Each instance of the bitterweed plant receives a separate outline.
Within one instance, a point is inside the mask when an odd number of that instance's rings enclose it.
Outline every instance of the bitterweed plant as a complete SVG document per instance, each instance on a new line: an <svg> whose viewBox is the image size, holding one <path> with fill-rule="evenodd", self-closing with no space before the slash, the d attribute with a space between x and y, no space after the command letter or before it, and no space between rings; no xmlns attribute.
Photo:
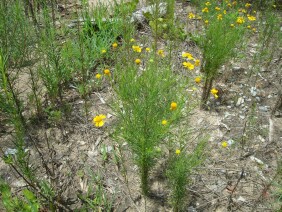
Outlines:
<svg viewBox="0 0 282 212"><path fill-rule="evenodd" d="M236 49L240 47L244 39L244 34L248 27L252 22L256 20L256 17L248 13L248 12L252 11L246 8L240 10L237 4L233 4L224 2L219 5L213 1L204 3L201 7L203 24L205 25L205 29L203 34L201 38L200 45L203 52L203 56L201 70L205 74L205 79L201 101L201 108L203 109L207 108L207 102L211 92L215 98L219 98L218 89L212 89L214 80L218 75L219 68L233 56L234 56Z"/></svg>
<svg viewBox="0 0 282 212"><path fill-rule="evenodd" d="M63 91L64 85L71 77L71 69L66 67L65 63L62 59L62 46L60 42L59 37L58 31L53 25L52 19L49 14L49 10L46 6L43 11L43 20L44 28L40 32L40 40L38 49L40 57L44 58L41 62L39 66L39 71L41 79L43 83L46 88L49 99L53 108L58 105L62 105L63 101Z"/></svg>
<svg viewBox="0 0 282 212"><path fill-rule="evenodd" d="M190 175L193 169L199 165L200 165L204 158L203 156L204 150L206 143L206 139L202 139L196 147L189 155L186 150L180 148L175 150L175 154L169 158L169 163L168 168L166 173L168 178L168 184L171 191L171 196L170 201L174 212L183 211L184 209L187 196L187 186L190 180Z"/></svg>
<svg viewBox="0 0 282 212"><path fill-rule="evenodd" d="M120 54L124 55L115 67L116 75L115 74L116 83L113 87L117 95L117 99L114 108L118 118L117 138L123 142L127 142L134 156L134 160L138 166L141 180L141 188L144 195L149 195L149 175L157 160L159 155L158 148L162 139L166 137L170 127L177 123L181 115L184 103L183 98L183 83L172 71L166 60L164 50L160 51L163 54L158 54L155 52L144 51L140 46L133 46L132 49L122 50Z"/></svg>

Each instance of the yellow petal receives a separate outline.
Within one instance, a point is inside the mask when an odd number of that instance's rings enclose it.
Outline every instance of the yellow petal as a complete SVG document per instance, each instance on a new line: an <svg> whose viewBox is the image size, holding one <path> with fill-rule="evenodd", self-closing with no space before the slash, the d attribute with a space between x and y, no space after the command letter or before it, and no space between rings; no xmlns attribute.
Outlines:
<svg viewBox="0 0 282 212"><path fill-rule="evenodd" d="M102 114L98 116L102 119L105 119L107 117L103 114Z"/></svg>
<svg viewBox="0 0 282 212"><path fill-rule="evenodd" d="M99 127L102 127L104 125L104 121L100 121L98 124Z"/></svg>

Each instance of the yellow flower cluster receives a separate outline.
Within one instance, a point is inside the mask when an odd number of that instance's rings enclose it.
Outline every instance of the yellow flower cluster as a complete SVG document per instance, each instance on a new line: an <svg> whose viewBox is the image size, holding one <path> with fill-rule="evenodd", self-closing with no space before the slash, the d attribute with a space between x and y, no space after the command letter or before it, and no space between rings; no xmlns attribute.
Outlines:
<svg viewBox="0 0 282 212"><path fill-rule="evenodd" d="M141 64L141 60L140 59L136 59L135 62L138 66L139 65Z"/></svg>
<svg viewBox="0 0 282 212"><path fill-rule="evenodd" d="M202 12L204 13L208 13L209 11L209 10L206 6L203 10L202 8Z"/></svg>
<svg viewBox="0 0 282 212"><path fill-rule="evenodd" d="M141 53L142 49L141 47L137 45L133 45L132 48L134 52L136 52Z"/></svg>
<svg viewBox="0 0 282 212"><path fill-rule="evenodd" d="M193 60L194 62L194 64L193 64L189 61L185 61L182 63L183 67L189 69L189 70L193 70L195 67L196 66L200 66L200 60L196 59L194 59L193 55L191 53L187 52L183 52L182 55L182 57L187 59L189 60Z"/></svg>
<svg viewBox="0 0 282 212"><path fill-rule="evenodd" d="M251 7L251 4L250 3L246 3L245 6L247 8Z"/></svg>
<svg viewBox="0 0 282 212"><path fill-rule="evenodd" d="M111 73L109 69L105 69L104 71L104 75L109 76L111 76Z"/></svg>
<svg viewBox="0 0 282 212"><path fill-rule="evenodd" d="M206 6L210 6L212 4L210 2L206 2L205 4Z"/></svg>
<svg viewBox="0 0 282 212"><path fill-rule="evenodd" d="M254 16L247 15L249 21L255 21L256 19L256 17Z"/></svg>
<svg viewBox="0 0 282 212"><path fill-rule="evenodd" d="M194 13L190 12L188 15L188 18L191 19L195 19L196 15Z"/></svg>
<svg viewBox="0 0 282 212"><path fill-rule="evenodd" d="M245 21L243 17L238 17L236 21L237 24L243 24Z"/></svg>
<svg viewBox="0 0 282 212"><path fill-rule="evenodd" d="M224 140L221 144L223 148L226 148L228 145L229 144L225 141Z"/></svg>
<svg viewBox="0 0 282 212"><path fill-rule="evenodd" d="M217 93L218 95L218 90L216 88L212 88L210 92L211 92L211 95L212 93L217 100L218 96Z"/></svg>
<svg viewBox="0 0 282 212"><path fill-rule="evenodd" d="M201 76L200 78L199 76L195 78L195 82L198 83L202 82L201 81Z"/></svg>
<svg viewBox="0 0 282 212"><path fill-rule="evenodd" d="M162 57L165 57L164 50L160 49L157 51L157 54Z"/></svg>
<svg viewBox="0 0 282 212"><path fill-rule="evenodd" d="M104 114L100 114L100 115L95 116L92 121L93 125L94 125L99 128L100 127L102 127L103 126L105 122L104 123L104 119L106 119L106 116Z"/></svg>
<svg viewBox="0 0 282 212"><path fill-rule="evenodd" d="M222 14L218 14L217 17L218 20L222 20Z"/></svg>
<svg viewBox="0 0 282 212"><path fill-rule="evenodd" d="M183 66L188 69L191 70L193 70L195 66L191 63L189 62L185 62L187 61L183 62Z"/></svg>
<svg viewBox="0 0 282 212"><path fill-rule="evenodd" d="M177 103L176 102L172 102L170 106L170 110L176 110L177 108Z"/></svg>
<svg viewBox="0 0 282 212"><path fill-rule="evenodd" d="M178 106L176 102L171 102L170 106L170 110L172 111L176 110ZM164 119L161 121L161 123L164 127L165 126L168 124L168 120Z"/></svg>
<svg viewBox="0 0 282 212"><path fill-rule="evenodd" d="M193 60L194 59L192 54L191 54L187 52L183 52L182 55L183 58L187 58L191 60Z"/></svg>
<svg viewBox="0 0 282 212"><path fill-rule="evenodd" d="M239 26L240 25L244 24L246 20L253 21L257 20L256 19L256 17L249 14L246 13L255 13L257 12L255 11L251 11L251 7L252 5L250 3L246 3L244 8L237 9L240 14L234 21L235 24L236 22ZM224 19L224 15L228 14L227 13L227 9L225 8L229 7L228 11L233 10L230 8L234 5L235 7L237 4L237 2L235 1L225 0L225 2L227 6L228 7L224 8L220 6L215 5L214 10L220 13L213 15L212 13L210 16L211 18L215 18L220 21ZM209 10L212 9L208 6L213 5L209 2L206 2L205 5L207 7L202 8L202 13L209 13ZM212 22L211 21L210 19L204 19L203 22L206 26L207 25ZM235 26L236 25L232 23L231 25L230 23L230 27L234 28ZM256 31L254 28L251 28L255 30L252 31ZM220 11L223 11L221 14ZM247 18L245 15L247 14ZM224 4L221 5L224 6ZM235 8L234 6L234 8L233 11Z"/></svg>
<svg viewBox="0 0 282 212"><path fill-rule="evenodd" d="M167 125L168 121L164 119L163 121L162 119L162 123L161 121L162 125Z"/></svg>
<svg viewBox="0 0 282 212"><path fill-rule="evenodd" d="M114 48L117 48L118 46L118 44L116 42L112 44L113 49Z"/></svg>
<svg viewBox="0 0 282 212"><path fill-rule="evenodd" d="M98 73L95 75L95 76L96 79L100 79L102 75Z"/></svg>

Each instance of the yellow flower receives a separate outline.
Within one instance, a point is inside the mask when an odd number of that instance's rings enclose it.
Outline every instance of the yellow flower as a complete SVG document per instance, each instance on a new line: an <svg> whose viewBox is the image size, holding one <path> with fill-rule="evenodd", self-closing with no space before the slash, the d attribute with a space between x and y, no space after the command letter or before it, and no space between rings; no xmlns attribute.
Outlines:
<svg viewBox="0 0 282 212"><path fill-rule="evenodd" d="M109 69L105 69L104 72L104 73L106 76L110 76L111 74L110 70Z"/></svg>
<svg viewBox="0 0 282 212"><path fill-rule="evenodd" d="M214 89L211 89L211 93L214 95L218 93L218 90L216 88L212 88Z"/></svg>
<svg viewBox="0 0 282 212"><path fill-rule="evenodd" d="M255 21L256 19L256 17L254 16L248 16L248 20L251 21Z"/></svg>
<svg viewBox="0 0 282 212"><path fill-rule="evenodd" d="M188 15L189 20L190 19L194 19L196 17L195 14L194 14L190 12Z"/></svg>
<svg viewBox="0 0 282 212"><path fill-rule="evenodd" d="M138 66L139 65L141 64L141 60L140 59L136 59L135 62Z"/></svg>
<svg viewBox="0 0 282 212"><path fill-rule="evenodd" d="M226 5L229 7L233 6L229 3Z"/></svg>
<svg viewBox="0 0 282 212"><path fill-rule="evenodd" d="M216 88L212 88L214 89L210 89L212 90L210 91L214 96L217 100L218 96L217 93L218 95L218 90Z"/></svg>
<svg viewBox="0 0 282 212"><path fill-rule="evenodd" d="M242 13L246 13L248 12L244 9L242 9L241 11Z"/></svg>
<svg viewBox="0 0 282 212"><path fill-rule="evenodd" d="M217 17L218 20L222 20L222 14L218 14Z"/></svg>
<svg viewBox="0 0 282 212"><path fill-rule="evenodd" d="M182 55L183 58L187 58L191 60L194 59L192 54L191 54L187 52L183 52Z"/></svg>
<svg viewBox="0 0 282 212"><path fill-rule="evenodd" d="M96 79L100 79L101 78L101 74L97 73L95 76Z"/></svg>
<svg viewBox="0 0 282 212"><path fill-rule="evenodd" d="M102 49L101 52L103 54L105 54L107 52L106 49Z"/></svg>
<svg viewBox="0 0 282 212"><path fill-rule="evenodd" d="M252 5L250 3L246 3L245 6L247 8L248 8Z"/></svg>
<svg viewBox="0 0 282 212"><path fill-rule="evenodd" d="M112 44L112 47L115 48L119 45L115 42L115 43Z"/></svg>
<svg viewBox="0 0 282 212"><path fill-rule="evenodd" d="M200 60L199 59L195 60L194 66L195 65L196 66L200 66Z"/></svg>
<svg viewBox="0 0 282 212"><path fill-rule="evenodd" d="M196 19L201 20L203 18L201 16L197 16Z"/></svg>
<svg viewBox="0 0 282 212"><path fill-rule="evenodd" d="M175 153L178 155L182 152L178 149L176 149Z"/></svg>
<svg viewBox="0 0 282 212"><path fill-rule="evenodd" d="M204 23L207 24L210 22L207 20L206 19Z"/></svg>
<svg viewBox="0 0 282 212"><path fill-rule="evenodd" d="M228 145L229 144L225 141L224 141L221 143L222 147L226 148Z"/></svg>
<svg viewBox="0 0 282 212"><path fill-rule="evenodd" d="M207 13L209 12L208 8L206 7L203 9L202 10L203 14L204 12Z"/></svg>
<svg viewBox="0 0 282 212"><path fill-rule="evenodd" d="M216 7L215 6L215 10L220 11L221 9L222 8Z"/></svg>
<svg viewBox="0 0 282 212"><path fill-rule="evenodd" d="M102 127L104 124L104 119L107 117L105 115L101 114L99 115L94 117L92 121L93 124L97 127Z"/></svg>
<svg viewBox="0 0 282 212"><path fill-rule="evenodd" d="M255 32L257 32L255 27L254 29L253 27L252 31Z"/></svg>
<svg viewBox="0 0 282 212"><path fill-rule="evenodd" d="M196 77L195 80L196 83L200 83L201 81L201 77Z"/></svg>
<svg viewBox="0 0 282 212"><path fill-rule="evenodd" d="M206 6L210 6L212 4L210 2L206 2L205 4Z"/></svg>
<svg viewBox="0 0 282 212"><path fill-rule="evenodd" d="M167 120L163 119L165 120L162 120L161 124L162 122L162 125L167 125L168 121L167 123Z"/></svg>
<svg viewBox="0 0 282 212"><path fill-rule="evenodd" d="M144 50L146 50L146 52L150 52L152 50L148 47Z"/></svg>
<svg viewBox="0 0 282 212"><path fill-rule="evenodd" d="M135 40L136 39L132 38L131 37L130 42L135 42Z"/></svg>
<svg viewBox="0 0 282 212"><path fill-rule="evenodd" d="M139 46L137 46L133 45L132 48L134 52L136 52L140 53L142 50L143 49Z"/></svg>
<svg viewBox="0 0 282 212"><path fill-rule="evenodd" d="M249 25L246 27L249 29L251 29L251 26Z"/></svg>
<svg viewBox="0 0 282 212"><path fill-rule="evenodd" d="M231 3L234 5L237 5L237 2L235 1Z"/></svg>
<svg viewBox="0 0 282 212"><path fill-rule="evenodd" d="M188 70L193 70L194 69L194 65L192 63L188 62L183 62L183 65L184 67L190 69Z"/></svg>
<svg viewBox="0 0 282 212"><path fill-rule="evenodd" d="M165 57L164 52L165 51L161 49L157 51L157 54L162 57Z"/></svg>
<svg viewBox="0 0 282 212"><path fill-rule="evenodd" d="M236 21L237 24L243 24L245 21L243 17L238 17Z"/></svg>
<svg viewBox="0 0 282 212"><path fill-rule="evenodd" d="M176 102L172 102L170 106L170 110L176 110L177 106L177 103Z"/></svg>
<svg viewBox="0 0 282 212"><path fill-rule="evenodd" d="M230 24L231 28L232 27L236 26L234 24Z"/></svg>

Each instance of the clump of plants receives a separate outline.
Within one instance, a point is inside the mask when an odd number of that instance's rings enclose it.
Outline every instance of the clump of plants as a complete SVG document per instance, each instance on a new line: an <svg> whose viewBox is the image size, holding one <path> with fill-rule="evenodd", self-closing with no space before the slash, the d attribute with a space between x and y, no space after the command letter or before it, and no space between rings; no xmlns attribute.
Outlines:
<svg viewBox="0 0 282 212"><path fill-rule="evenodd" d="M168 184L171 191L171 204L175 212L182 211L184 210L186 199L187 201L187 186L190 180L190 175L193 169L202 163L203 159L204 159L203 154L206 143L206 139L202 139L197 146L192 152L191 154L187 154L187 150L185 147L181 149L176 149L174 154L170 157L168 164L168 168L166 173L168 178Z"/></svg>
<svg viewBox="0 0 282 212"><path fill-rule="evenodd" d="M251 29L252 34L256 32L256 28L254 26L254 22L256 19L256 15L251 8L251 4L240 5L234 1L225 1L219 4L215 2L206 2L202 1L199 8L202 14L202 23L204 27L203 33L198 40L203 52L203 56L201 70L205 76L204 80L204 84L201 101L201 109L207 109L207 102L211 92L216 100L219 96L218 90L213 87L213 82L218 76L218 72L220 67L234 56L244 41L244 36L247 30ZM189 17L192 17L191 13Z"/></svg>
<svg viewBox="0 0 282 212"><path fill-rule="evenodd" d="M143 194L148 195L149 191L149 175L157 160L159 153L157 150L162 140L168 132L169 126L176 124L181 115L181 111L183 107L183 101L181 83L177 81L171 69L165 65L165 58L159 55L155 55L149 52L140 53L136 52L131 60L124 63L118 63L115 69L118 74L115 76L117 85L114 88L117 94L117 99L118 105L114 106L119 121L117 131L120 137L129 144L140 172L141 184ZM132 51L137 51L133 49Z"/></svg>

